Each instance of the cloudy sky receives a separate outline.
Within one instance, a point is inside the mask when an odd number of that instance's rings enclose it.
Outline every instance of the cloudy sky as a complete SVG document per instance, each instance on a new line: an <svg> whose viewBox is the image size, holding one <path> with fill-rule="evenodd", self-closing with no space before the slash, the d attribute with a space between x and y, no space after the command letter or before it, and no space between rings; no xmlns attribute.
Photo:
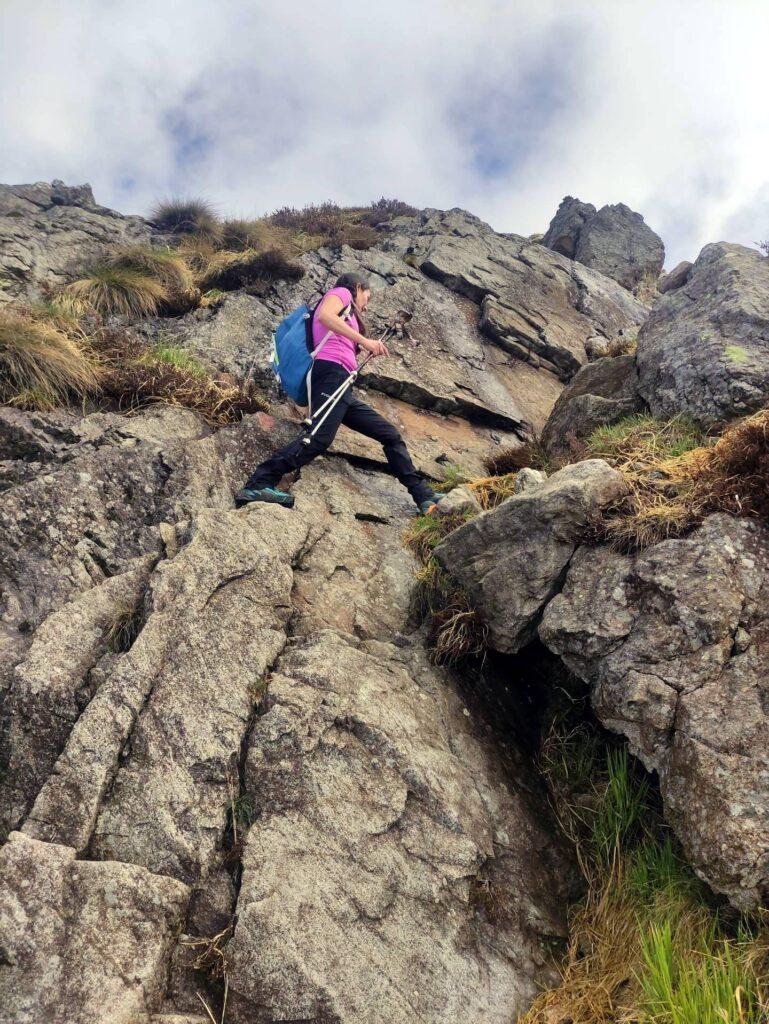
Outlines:
<svg viewBox="0 0 769 1024"><path fill-rule="evenodd" d="M225 215L257 215L279 207L333 199L342 204L363 204L382 195L402 198L418 206L466 207L502 231L543 231L566 193L599 205L622 201L639 211L667 243L667 266L695 256L705 242L724 238L751 244L769 237L769 0L439 0L391 0L387 3L245 0L4 0L0 4L0 180L12 183L56 178L92 184L98 201L126 212L146 213L159 196L203 194Z"/></svg>

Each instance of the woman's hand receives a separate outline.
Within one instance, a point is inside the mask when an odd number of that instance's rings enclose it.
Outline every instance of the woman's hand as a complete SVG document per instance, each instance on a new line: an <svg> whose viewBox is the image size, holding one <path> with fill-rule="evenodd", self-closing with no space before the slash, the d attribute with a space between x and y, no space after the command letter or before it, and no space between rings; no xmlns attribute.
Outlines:
<svg viewBox="0 0 769 1024"><path fill-rule="evenodd" d="M381 341L374 339L363 339L360 343L362 347L366 349L375 358L381 356L389 356L389 351L386 345Z"/></svg>

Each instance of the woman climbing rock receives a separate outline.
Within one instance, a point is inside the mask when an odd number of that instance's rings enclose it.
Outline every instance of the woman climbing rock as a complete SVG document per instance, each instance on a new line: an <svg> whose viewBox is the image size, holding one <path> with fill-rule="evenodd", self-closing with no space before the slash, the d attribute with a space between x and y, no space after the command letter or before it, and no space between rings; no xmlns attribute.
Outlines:
<svg viewBox="0 0 769 1024"><path fill-rule="evenodd" d="M396 427L360 399L353 396L351 384L307 444L305 435L301 435L258 465L245 485L235 496L236 505L241 506L254 501L272 502L291 507L295 501L292 495L276 489L276 485L285 474L301 468L329 448L341 424L381 443L391 470L410 493L421 514L427 514L440 498L415 468L404 442ZM315 354L310 380L311 410L318 410L357 366L356 354L363 348L374 358L390 355L384 342L367 338L363 315L369 303L371 291L368 281L360 274L346 273L339 278L333 288L326 292L313 314L312 337ZM340 314L349 307L351 316L345 320Z"/></svg>

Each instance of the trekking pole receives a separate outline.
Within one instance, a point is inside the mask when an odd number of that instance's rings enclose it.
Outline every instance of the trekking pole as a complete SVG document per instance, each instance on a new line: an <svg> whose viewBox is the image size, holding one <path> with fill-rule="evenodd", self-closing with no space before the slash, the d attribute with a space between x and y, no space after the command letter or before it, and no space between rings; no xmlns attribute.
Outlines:
<svg viewBox="0 0 769 1024"><path fill-rule="evenodd" d="M370 352L356 368L327 400L316 413L304 421L305 426L313 426L302 440L303 444L309 445L313 437L339 401L346 390L357 378L362 368L372 359L374 354ZM383 343L388 336L392 329L388 329L379 340ZM316 416L321 417L312 425Z"/></svg>
<svg viewBox="0 0 769 1024"><path fill-rule="evenodd" d="M303 420L304 427L311 427L314 420L328 409L328 412L335 405L348 386L356 379L358 374L363 367L371 359L373 354L369 353L364 359L326 400L320 407ZM385 342L394 329L389 326L379 340L381 343Z"/></svg>

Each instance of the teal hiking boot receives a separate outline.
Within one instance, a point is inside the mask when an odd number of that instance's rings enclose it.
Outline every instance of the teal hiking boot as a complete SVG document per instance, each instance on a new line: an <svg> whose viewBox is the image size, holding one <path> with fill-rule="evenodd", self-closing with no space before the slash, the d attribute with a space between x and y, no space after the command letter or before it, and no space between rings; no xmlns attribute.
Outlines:
<svg viewBox="0 0 769 1024"><path fill-rule="evenodd" d="M443 494L433 493L432 496L425 499L417 505L418 511L418 515L423 516L431 514L436 510L439 502L444 496Z"/></svg>
<svg viewBox="0 0 769 1024"><path fill-rule="evenodd" d="M259 502L275 503L287 508L293 507L294 503L294 498L291 494L269 487L256 489L245 487L236 493L234 497L235 503L238 508L252 502Z"/></svg>

